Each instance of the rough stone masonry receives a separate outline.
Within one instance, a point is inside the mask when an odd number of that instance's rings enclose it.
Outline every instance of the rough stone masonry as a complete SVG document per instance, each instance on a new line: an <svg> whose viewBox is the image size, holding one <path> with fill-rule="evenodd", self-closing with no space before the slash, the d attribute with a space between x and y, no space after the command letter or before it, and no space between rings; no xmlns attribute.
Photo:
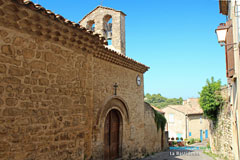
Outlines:
<svg viewBox="0 0 240 160"><path fill-rule="evenodd" d="M104 159L104 123L109 111L115 110L119 113L120 123L118 155L123 159L130 159L140 157L145 153L155 152L162 149L155 145L160 140L161 131L157 132L153 116L145 116L144 103L143 74L147 71L148 67L129 58L106 48L104 39L86 30L79 25L49 11L40 6L28 1L18 0L0 0L0 160L65 160ZM113 86L116 82L119 86L117 96L114 96L114 90ZM142 83L139 87L135 81L137 76L141 77ZM150 135L144 129L146 125L153 130ZM150 118L149 123L145 122L144 117ZM147 137L151 138L151 142L146 141ZM152 137L156 137L156 142Z"/></svg>

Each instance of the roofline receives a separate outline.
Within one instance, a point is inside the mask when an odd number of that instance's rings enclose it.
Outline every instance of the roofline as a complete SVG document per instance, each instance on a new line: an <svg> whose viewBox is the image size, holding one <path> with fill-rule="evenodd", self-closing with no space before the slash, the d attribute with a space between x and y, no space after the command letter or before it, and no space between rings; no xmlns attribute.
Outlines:
<svg viewBox="0 0 240 160"><path fill-rule="evenodd" d="M125 13L119 10L116 10L112 8L100 6L98 6L90 12L82 18L83 19L78 22L81 23L85 18L91 14L96 10L99 8L103 8L106 9L111 10L122 13L124 16L127 16Z"/></svg>
<svg viewBox="0 0 240 160"><path fill-rule="evenodd" d="M198 115L199 114L199 115L204 113L187 113L186 113L177 109L174 108L170 106L167 107L171 107L170 108L182 113L187 116L190 115Z"/></svg>
<svg viewBox="0 0 240 160"><path fill-rule="evenodd" d="M25 7L33 12L35 12L47 17L51 21L62 23L58 25L66 25L67 27L76 29L80 32L82 32L88 35L92 38L96 40L100 45L99 49L103 52L97 53L92 56L108 61L112 63L117 64L126 68L137 71L137 72L144 73L149 69L149 67L126 56L118 53L117 52L107 48L103 45L105 45L104 39L102 36L101 38L99 34L94 34L93 32L89 31L84 27L80 26L80 24L71 21L58 14L56 14L51 11L46 9L40 5L38 4L34 4L32 1L28 0L11 0L10 3L15 3L24 7ZM114 59L118 58L117 59L117 60Z"/></svg>
<svg viewBox="0 0 240 160"><path fill-rule="evenodd" d="M190 114L185 114L188 115L202 115L204 113L188 113Z"/></svg>
<svg viewBox="0 0 240 160"><path fill-rule="evenodd" d="M185 115L187 115L185 113L172 107L171 106L167 106L170 107L172 109L182 113Z"/></svg>

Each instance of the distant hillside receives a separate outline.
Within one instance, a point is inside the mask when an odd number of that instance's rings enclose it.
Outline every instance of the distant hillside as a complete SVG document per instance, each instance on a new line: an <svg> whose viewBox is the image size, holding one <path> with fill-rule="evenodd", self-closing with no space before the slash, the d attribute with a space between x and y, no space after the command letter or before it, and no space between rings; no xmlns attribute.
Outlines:
<svg viewBox="0 0 240 160"><path fill-rule="evenodd" d="M164 97L160 94L151 94L147 93L145 96L144 101L149 103L154 106L159 108L163 108L168 105L173 105L182 104L183 100L182 97L178 98L168 98Z"/></svg>

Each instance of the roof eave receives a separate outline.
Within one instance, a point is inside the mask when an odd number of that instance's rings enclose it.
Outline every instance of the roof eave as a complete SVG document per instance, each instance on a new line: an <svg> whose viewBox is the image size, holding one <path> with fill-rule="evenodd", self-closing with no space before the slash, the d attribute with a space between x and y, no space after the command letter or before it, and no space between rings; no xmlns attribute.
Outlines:
<svg viewBox="0 0 240 160"><path fill-rule="evenodd" d="M49 10L46 9L40 5L36 4L35 5L32 1L20 0L12 0L12 2L25 7L35 12L37 12L43 15L48 17L52 21L56 21L62 24L67 25L67 27L72 27L70 28L79 29L77 30L95 38L98 37L98 40L100 44L104 45L104 39L98 35L93 33L94 32L90 32L85 28L80 26L80 24L73 22L67 19L66 19L60 15L54 13ZM142 73L146 73L144 72L148 71L149 67L145 65L134 60L133 59L106 48L103 46L101 46L105 52L103 53L105 54L100 53L104 60L105 59L109 58L109 61L113 63L111 57L113 57L119 59L121 60L114 63L117 64L127 68L129 68L136 71ZM111 54L111 56L108 55ZM49 17L51 16L52 18Z"/></svg>
<svg viewBox="0 0 240 160"><path fill-rule="evenodd" d="M170 108L183 114L186 115L186 113L185 112L174 108L170 106L167 106Z"/></svg>
<svg viewBox="0 0 240 160"><path fill-rule="evenodd" d="M202 115L204 113L190 113L186 114L187 116L192 115Z"/></svg>

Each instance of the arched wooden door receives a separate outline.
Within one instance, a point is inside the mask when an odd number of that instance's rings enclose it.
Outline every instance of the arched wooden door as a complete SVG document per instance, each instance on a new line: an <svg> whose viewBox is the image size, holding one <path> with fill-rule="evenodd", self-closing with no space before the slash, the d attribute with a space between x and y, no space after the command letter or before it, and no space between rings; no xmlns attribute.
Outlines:
<svg viewBox="0 0 240 160"><path fill-rule="evenodd" d="M120 120L121 120L119 116L120 116L120 113L116 110L111 110L108 114L105 121L104 130L104 159L107 160L113 160L117 158L119 158L119 153L120 135Z"/></svg>

